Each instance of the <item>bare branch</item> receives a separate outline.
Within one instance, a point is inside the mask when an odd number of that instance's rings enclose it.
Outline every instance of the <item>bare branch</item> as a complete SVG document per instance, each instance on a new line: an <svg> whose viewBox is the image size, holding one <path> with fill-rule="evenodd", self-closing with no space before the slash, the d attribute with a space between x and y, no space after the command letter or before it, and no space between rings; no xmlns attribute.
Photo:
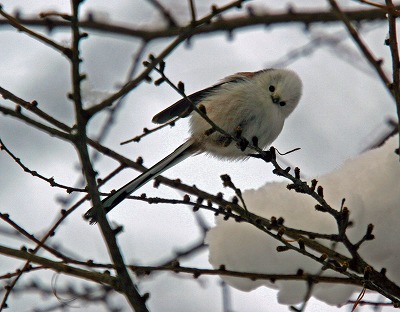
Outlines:
<svg viewBox="0 0 400 312"><path fill-rule="evenodd" d="M190 267L183 267L177 262L167 266L141 266L129 265L129 268L139 276L145 274L147 275L153 272L164 271L169 271L177 273L184 273L191 274L197 278L202 275L213 275L237 277L247 278L253 280L273 280L271 281L281 280L306 281L310 279L314 280L314 282L341 284L362 285L361 281L353 280L350 278L330 277L306 274L264 274L260 273L244 272L229 270L224 267L217 269L202 269Z"/></svg>
<svg viewBox="0 0 400 312"><path fill-rule="evenodd" d="M3 10L1 6L0 7L0 15L2 15L7 21L10 25L22 32L24 32L38 40L50 46L63 54L68 58L72 57L71 56L71 50L65 47L58 44L52 40L40 34L29 29L22 25L22 23L15 18L8 14Z"/></svg>
<svg viewBox="0 0 400 312"><path fill-rule="evenodd" d="M297 12L292 10L286 13L280 13L276 14L270 13L262 13L231 18L215 21L197 28L191 32L193 35L206 34L223 31L230 31L242 28L267 25L270 26L292 23L300 23L307 26L317 23L337 22L342 20L330 11ZM189 26L175 27L170 27L157 30L151 30L132 28L116 24L88 19L79 22L79 27L91 31L98 32L102 34L106 33L111 34L139 38L146 42L154 40L177 36L186 31ZM379 8L377 9L361 9L345 11L345 15L350 21L357 22L380 20L386 20L386 12ZM24 25L47 28L50 30L57 28L70 28L70 23L62 20L46 18L45 19L27 18L19 18L18 22ZM0 25L9 25L8 21L0 19ZM400 8L396 5L396 10Z"/></svg>
<svg viewBox="0 0 400 312"><path fill-rule="evenodd" d="M50 184L51 187L56 187L67 190L67 193L78 192L86 192L86 189L81 189L68 186L60 184L56 182L55 181L54 177L48 178L45 177L36 171L30 169L22 163L20 159L13 154L4 144L2 140L0 138L0 150L4 150L24 171L29 173L33 176L45 181Z"/></svg>
<svg viewBox="0 0 400 312"><path fill-rule="evenodd" d="M87 183L87 188L92 199L92 202L96 210L99 225L105 242L117 273L119 282L119 291L123 293L126 299L134 310L138 312L144 312L148 310L145 304L146 298L141 296L136 287L125 266L123 257L116 238L117 233L112 229L106 217L100 201L98 188L95 177L96 175L91 163L88 150L86 128L89 118L82 106L81 87L82 76L80 72L80 66L81 60L79 47L81 39L85 37L80 31L79 24L79 11L80 1L71 0L72 12L71 22L72 38L72 55L71 59L72 73L72 82L73 88L71 98L74 103L77 128L77 135L74 136L74 144L80 158L81 164Z"/></svg>
<svg viewBox="0 0 400 312"><path fill-rule="evenodd" d="M189 0L189 4L190 8L191 19L193 22L196 21L197 17L196 18L197 14L196 11L195 0Z"/></svg>
<svg viewBox="0 0 400 312"><path fill-rule="evenodd" d="M4 114L4 115L8 115L11 116L32 126L35 128L39 129L52 136L55 136L62 139L66 140L70 142L71 140L71 136L70 134L51 127L37 121L24 115L22 111L20 106L17 106L15 110L10 109L6 107L0 105L0 112Z"/></svg>
<svg viewBox="0 0 400 312"><path fill-rule="evenodd" d="M124 145L133 142L139 142L142 138L159 130L164 128L169 125L169 126L173 127L175 124L180 118L179 116L171 121L151 129L145 128L143 129L143 133L134 137L134 138L126 140L120 143L120 145Z"/></svg>
<svg viewBox="0 0 400 312"><path fill-rule="evenodd" d="M167 22L170 28L171 27L177 27L178 25L177 21L175 19L167 9L157 0L146 0L150 3L158 10Z"/></svg>
<svg viewBox="0 0 400 312"><path fill-rule="evenodd" d="M101 283L109 285L116 289L119 289L118 282L117 278L113 277L108 274L89 271L81 269L64 264L60 262L53 261L43 257L41 257L23 250L18 250L10 248L4 246L0 246L0 254L11 256L11 257L26 260L43 266L46 268L54 270L56 272L74 276L86 279L97 283Z"/></svg>
<svg viewBox="0 0 400 312"><path fill-rule="evenodd" d="M382 60L377 60L370 50L359 35L356 29L355 29L347 15L342 11L338 5L335 0L329 0L329 2L335 15L341 20L342 20L348 31L351 36L360 49L363 54L368 61L375 69L380 78L384 84L387 89L390 85L390 81L382 67ZM394 94L391 92L392 96Z"/></svg>
<svg viewBox="0 0 400 312"><path fill-rule="evenodd" d="M394 98L396 103L398 120L400 121L400 79L399 66L400 68L399 54L397 37L396 26L396 16L393 14L394 10L394 6L391 0L386 0L387 6L391 9L388 14L389 28L389 44L391 52L392 60L392 69L393 83L390 88L394 95ZM400 137L400 122L397 129ZM400 147L400 140L399 145Z"/></svg>
<svg viewBox="0 0 400 312"><path fill-rule="evenodd" d="M21 106L27 110L32 112L46 121L60 129L69 133L71 132L71 128L67 125L56 119L43 111L39 108L38 109L39 104L35 99L31 102L26 101L7 90L1 87L0 88L0 93L3 97L4 99L9 100L15 103L16 104Z"/></svg>

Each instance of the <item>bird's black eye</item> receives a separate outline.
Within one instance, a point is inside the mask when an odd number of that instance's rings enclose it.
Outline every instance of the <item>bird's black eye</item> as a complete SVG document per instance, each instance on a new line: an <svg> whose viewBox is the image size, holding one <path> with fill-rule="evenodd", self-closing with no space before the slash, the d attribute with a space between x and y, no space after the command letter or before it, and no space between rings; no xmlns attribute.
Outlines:
<svg viewBox="0 0 400 312"><path fill-rule="evenodd" d="M283 107L284 105L285 107L286 103L285 101L281 101L280 103L279 101L279 105Z"/></svg>
<svg viewBox="0 0 400 312"><path fill-rule="evenodd" d="M269 89L270 92L274 92L275 90L275 88L272 84L271 86L270 84Z"/></svg>

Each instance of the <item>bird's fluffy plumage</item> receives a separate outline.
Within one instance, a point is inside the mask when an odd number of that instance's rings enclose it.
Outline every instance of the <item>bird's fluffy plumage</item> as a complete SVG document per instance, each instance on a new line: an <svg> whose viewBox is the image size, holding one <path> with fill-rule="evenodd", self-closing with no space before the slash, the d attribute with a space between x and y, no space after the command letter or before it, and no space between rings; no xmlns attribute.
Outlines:
<svg viewBox="0 0 400 312"><path fill-rule="evenodd" d="M251 142L255 136L261 149L272 143L280 133L283 127L285 119L289 116L296 107L302 94L302 82L295 72L285 69L268 69L260 71L239 73L226 77L218 84L190 95L188 99L182 99L153 117L153 121L157 123L164 123L177 116L186 117L193 111L191 100L195 105L203 105L209 118L218 126L230 135L235 136L239 126L241 130L241 136ZM165 158L138 177L125 185L102 201L103 207L107 213L134 191L169 168L191 155L205 152L219 158L236 159L246 158L250 152L248 149L241 150L234 144L230 143L229 137L216 131L211 134L207 132L212 126L197 113L192 113L190 121L190 136L186 142ZM85 218L95 221L95 214L93 208L85 214Z"/></svg>
<svg viewBox="0 0 400 312"><path fill-rule="evenodd" d="M302 84L300 79L294 72L284 69L273 69L250 73L239 73L228 77L224 79L218 89L211 90L207 96L199 104L204 105L208 117L217 125L230 135L234 136L238 126L242 129L242 136L251 142L253 137L257 137L260 149L270 145L277 137L281 131L285 120L296 107L301 96ZM218 157L235 159L245 157L249 154L248 150L241 151L233 144L225 145L228 138L223 134L216 132L208 136L204 133L212 126L198 114L192 114L190 122L191 139L198 147L199 152L205 152ZM278 104L273 102L272 97L279 100ZM275 91L269 91L272 86Z"/></svg>

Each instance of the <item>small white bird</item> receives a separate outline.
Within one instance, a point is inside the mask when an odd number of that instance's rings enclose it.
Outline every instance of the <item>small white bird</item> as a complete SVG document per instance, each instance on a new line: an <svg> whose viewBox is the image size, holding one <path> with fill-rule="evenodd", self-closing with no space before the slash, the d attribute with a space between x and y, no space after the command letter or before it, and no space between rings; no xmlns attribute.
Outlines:
<svg viewBox="0 0 400 312"><path fill-rule="evenodd" d="M231 136L235 136L240 128L241 136L251 142L256 140L259 147L263 148L271 144L281 132L285 120L297 106L302 93L302 81L295 72L285 69L266 69L255 72L241 72L227 77L217 84L188 96L189 101L197 105L202 105L208 117L218 126ZM190 156L204 152L213 156L232 160L243 159L249 157L249 151L245 146L241 148L235 144L231 144L231 138L217 131L210 132L211 126L199 113L192 113L190 121L190 131L191 135L185 142L169 155L135 179L101 201L106 214L133 192L168 169ZM184 98L152 117L154 123L165 123L177 116L186 117L193 111L192 104ZM92 207L84 216L93 223L96 219L94 211Z"/></svg>

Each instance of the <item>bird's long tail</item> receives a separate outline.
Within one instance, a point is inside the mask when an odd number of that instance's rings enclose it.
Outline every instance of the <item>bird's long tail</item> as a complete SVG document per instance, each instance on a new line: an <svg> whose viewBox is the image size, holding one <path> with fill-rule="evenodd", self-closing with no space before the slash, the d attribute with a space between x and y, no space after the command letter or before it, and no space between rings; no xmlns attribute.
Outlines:
<svg viewBox="0 0 400 312"><path fill-rule="evenodd" d="M173 152L136 178L125 185L109 196L102 200L103 207L106 213L110 211L133 192L138 189L151 180L155 178L168 169L172 167L185 159L190 156L194 154L193 142L189 140L184 143L180 146ZM93 207L85 213L84 218L91 221L89 223L96 223L96 215Z"/></svg>

